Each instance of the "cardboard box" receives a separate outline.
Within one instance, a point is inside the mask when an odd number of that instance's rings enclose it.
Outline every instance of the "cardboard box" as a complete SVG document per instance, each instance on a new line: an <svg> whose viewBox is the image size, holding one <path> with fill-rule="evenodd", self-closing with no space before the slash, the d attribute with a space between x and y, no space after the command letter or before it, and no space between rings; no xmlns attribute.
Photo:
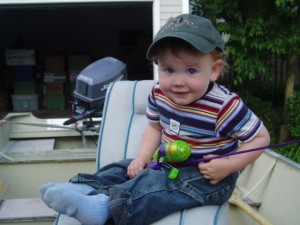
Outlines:
<svg viewBox="0 0 300 225"><path fill-rule="evenodd" d="M33 111L38 110L38 95L12 95L13 106L13 110L16 111Z"/></svg>
<svg viewBox="0 0 300 225"><path fill-rule="evenodd" d="M30 49L26 50L27 49L9 49L5 51L6 65L8 66L12 66L29 65L35 65L35 54L34 50Z"/></svg>
<svg viewBox="0 0 300 225"><path fill-rule="evenodd" d="M44 73L44 81L45 83L58 82L66 82L67 78L66 73Z"/></svg>
<svg viewBox="0 0 300 225"><path fill-rule="evenodd" d="M45 85L46 89L45 94L50 95L54 95L52 94L57 95L64 94L64 84L66 83L60 82L54 82L52 83L46 83Z"/></svg>
<svg viewBox="0 0 300 225"><path fill-rule="evenodd" d="M66 72L65 68L65 64L64 57L62 56L48 56L46 57L45 58L45 70L46 72L55 73L64 73Z"/></svg>
<svg viewBox="0 0 300 225"><path fill-rule="evenodd" d="M78 75L79 75L81 71L75 70L70 70L68 75L69 81L69 82L74 83L76 82L76 79Z"/></svg>

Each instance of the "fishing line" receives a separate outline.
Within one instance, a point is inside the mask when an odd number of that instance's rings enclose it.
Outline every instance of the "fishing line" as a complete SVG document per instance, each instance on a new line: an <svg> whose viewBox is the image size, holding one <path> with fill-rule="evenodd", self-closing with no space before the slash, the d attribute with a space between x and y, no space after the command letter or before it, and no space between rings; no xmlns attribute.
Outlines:
<svg viewBox="0 0 300 225"><path fill-rule="evenodd" d="M260 147L246 150L233 152L228 153L221 155L214 156L205 158L197 159L192 159L186 162L187 163L190 165L191 164L197 164L201 162L206 162L214 159L231 156L234 155L242 154L257 151L267 149L272 149L282 147L284 146L298 143L299 145L300 141L300 140L292 140L294 141L285 142L277 144Z"/></svg>

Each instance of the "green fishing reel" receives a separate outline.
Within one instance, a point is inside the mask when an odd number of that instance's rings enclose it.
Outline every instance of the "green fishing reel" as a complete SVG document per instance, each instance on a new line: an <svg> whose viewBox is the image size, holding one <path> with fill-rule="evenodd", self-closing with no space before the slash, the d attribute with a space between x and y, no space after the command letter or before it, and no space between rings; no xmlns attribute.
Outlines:
<svg viewBox="0 0 300 225"><path fill-rule="evenodd" d="M178 176L179 170L168 163L178 163L183 162L189 158L191 154L191 149L189 144L185 142L180 140L177 140L173 142L168 142L160 145L160 146L155 152L153 156L153 159L159 162L164 166L170 169L171 169L168 177L171 179L175 179Z"/></svg>

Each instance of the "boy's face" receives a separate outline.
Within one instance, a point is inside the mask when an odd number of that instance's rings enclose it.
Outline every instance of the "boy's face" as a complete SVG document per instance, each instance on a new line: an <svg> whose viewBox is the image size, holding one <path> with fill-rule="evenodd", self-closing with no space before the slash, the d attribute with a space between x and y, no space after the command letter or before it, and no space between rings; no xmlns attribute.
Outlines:
<svg viewBox="0 0 300 225"><path fill-rule="evenodd" d="M158 54L158 70L159 82L162 89L167 96L176 103L180 105L187 105L197 100L203 96L206 92L208 88L210 81L215 81L218 77L223 65L223 60L214 60L210 54L202 54L185 50L178 52L178 55L174 55L168 48Z"/></svg>

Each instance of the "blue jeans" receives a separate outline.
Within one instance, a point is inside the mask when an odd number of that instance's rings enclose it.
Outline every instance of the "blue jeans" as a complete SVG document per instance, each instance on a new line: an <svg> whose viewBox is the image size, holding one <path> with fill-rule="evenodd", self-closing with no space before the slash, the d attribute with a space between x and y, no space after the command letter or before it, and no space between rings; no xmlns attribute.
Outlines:
<svg viewBox="0 0 300 225"><path fill-rule="evenodd" d="M150 224L174 212L184 209L197 206L214 205L220 205L226 202L231 195L235 186L238 175L238 172L230 175L215 185L210 184L201 174L196 166L180 167L180 172L177 178L173 180L168 179L169 169L164 168L158 170L146 169L133 179L129 179L125 176L127 168L131 160L123 160L119 162L110 164L104 167L94 175L88 174L79 174L70 180L71 182L86 183L97 189L89 194L91 195L103 193L109 196L108 206L111 213L111 218L115 224L122 225L145 225Z"/></svg>

